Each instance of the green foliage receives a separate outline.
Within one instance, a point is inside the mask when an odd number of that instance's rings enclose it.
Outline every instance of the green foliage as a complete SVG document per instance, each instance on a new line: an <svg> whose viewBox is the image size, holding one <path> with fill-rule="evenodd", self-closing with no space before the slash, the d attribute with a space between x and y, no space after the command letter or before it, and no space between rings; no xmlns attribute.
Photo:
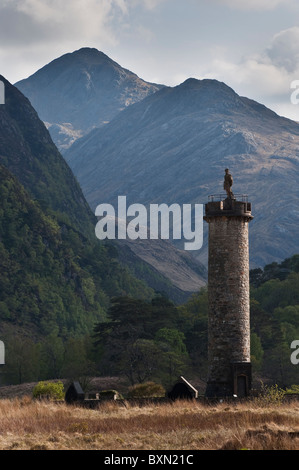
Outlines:
<svg viewBox="0 0 299 470"><path fill-rule="evenodd" d="M208 334L208 292L206 288L204 288L192 296L188 302L178 307L178 313L179 329L185 336L185 342L192 367L205 378L207 371Z"/></svg>
<svg viewBox="0 0 299 470"><path fill-rule="evenodd" d="M251 362L255 370L256 371L260 371L262 366L262 362L264 353L262 346L261 341L258 335L254 332L252 332L251 335L251 343L250 341L251 347Z"/></svg>
<svg viewBox="0 0 299 470"><path fill-rule="evenodd" d="M40 382L34 387L33 392L33 398L42 399L42 398L46 398L50 400L63 400L65 395L64 388L64 386L62 382L57 382L53 383L49 382Z"/></svg>
<svg viewBox="0 0 299 470"><path fill-rule="evenodd" d="M149 301L155 293L118 258L118 250L110 243L101 243L95 238L94 229L96 220L86 201L80 188L69 167L53 143L47 130L26 98L13 86L6 82L6 106L0 108L0 313L1 333L7 346L7 365L5 369L5 380L12 383L19 383L45 377L74 376L92 371L96 357L84 339L93 331L94 324L106 322L111 297L117 296L122 297L126 296ZM148 345L140 340L148 340L155 334L149 329L148 337L136 338L135 350L143 351ZM159 314L166 312L168 308L166 304L158 308ZM156 325L172 326L171 322L167 325L157 317Z"/></svg>
<svg viewBox="0 0 299 470"><path fill-rule="evenodd" d="M162 346L167 350L171 350L175 353L179 355L187 355L187 349L185 343L184 344L185 339L185 335L181 332L176 329L162 328L157 331L155 337L155 341Z"/></svg>
<svg viewBox="0 0 299 470"><path fill-rule="evenodd" d="M38 380L40 365L40 344L35 342L33 339L20 335L22 334L17 334L13 328L8 333L0 336L4 341L6 348L6 362L2 372L5 383L14 384L20 384L26 382L33 382Z"/></svg>
<svg viewBox="0 0 299 470"><path fill-rule="evenodd" d="M298 373L296 367L290 362L290 344L299 337L299 255L295 255L280 264L272 263L259 272L259 281L257 282L255 271L255 284L251 289L251 324L253 343L252 353L254 370L259 372L273 382L284 388L295 382ZM257 346L260 351L260 360L255 356Z"/></svg>
<svg viewBox="0 0 299 470"><path fill-rule="evenodd" d="M26 382L34 382L42 380L49 380L61 377L67 378L71 381L80 379L81 382L88 375L93 376L96 372L95 362L96 358L93 354L91 339L89 335L73 338L64 339L54 333L44 338L30 338L19 331L16 331L13 326L8 326L1 335L1 339L3 339L6 346L6 363L3 367L1 377L3 382L7 384L20 384Z"/></svg>
<svg viewBox="0 0 299 470"><path fill-rule="evenodd" d="M292 385L291 387L286 390L286 394L299 394L299 385Z"/></svg>
<svg viewBox="0 0 299 470"><path fill-rule="evenodd" d="M157 377L166 383L173 374L184 368L188 361L188 354L184 339L184 334L177 329L180 321L178 310L173 303L163 297L157 296L150 302L125 297L113 299L108 314L109 321L97 324L95 328L95 345L103 351L100 366L103 372L126 375L132 384L141 383Z"/></svg>
<svg viewBox="0 0 299 470"><path fill-rule="evenodd" d="M60 224L66 223L76 229L89 238L93 235L94 227L94 217L70 168L55 146L44 124L40 119L28 100L11 84L5 81L6 105L0 108L0 164L6 167L22 184L32 199L38 200L41 205L43 212L50 211L55 211L56 217Z"/></svg>
<svg viewBox="0 0 299 470"><path fill-rule="evenodd" d="M291 272L299 273L299 255L294 255L290 258L287 258L281 263L274 262L265 266L264 269L258 268L250 271L250 282L252 286L256 287L260 286L266 282L273 279L285 280Z"/></svg>
<svg viewBox="0 0 299 470"><path fill-rule="evenodd" d="M115 257L112 260L109 245L104 245L97 241L92 243L74 229L63 222L62 226L54 215L46 215L37 203L30 198L24 189L7 170L0 166L0 320L20 325L30 325L42 336L57 332L64 336L91 332L95 323L105 319L111 293L122 295L127 292L137 297L151 298L153 292L142 282L134 278L128 270L120 265Z"/></svg>
<svg viewBox="0 0 299 470"><path fill-rule="evenodd" d="M78 378L86 376L92 376L96 373L94 364L91 358L90 349L89 350L90 343L90 339L88 335L86 337L74 338L69 338L65 341L64 346L64 351L63 362L60 371L60 376L68 378L72 380L78 380Z"/></svg>
<svg viewBox="0 0 299 470"><path fill-rule="evenodd" d="M94 237L94 218L71 171L51 141L48 133L28 101L13 87L7 84L7 105L0 109L0 133L0 179L0 303L1 337L7 346L5 380L16 383L64 376L74 378L92 373L97 369L104 373L126 374L132 384L154 379L167 383L188 368L206 377L207 364L208 299L207 290L203 289L179 308L163 296L153 297L154 292L138 279L153 279L153 273L143 264L136 265L135 258L131 264L136 276L119 260L117 248L109 243L99 243ZM252 362L255 370L283 388L297 382L298 368L290 363L290 342L299 337L299 254L279 263L272 263L261 269L251 270L251 331ZM173 293L171 287L157 275L157 289ZM90 335L95 327L95 342L97 349L93 351Z"/></svg>
<svg viewBox="0 0 299 470"><path fill-rule="evenodd" d="M166 392L163 386L154 382L148 382L140 384L133 385L135 386L130 387L128 394L128 398L145 398L164 397Z"/></svg>
<svg viewBox="0 0 299 470"><path fill-rule="evenodd" d="M260 406L266 406L264 407L273 406L279 406L282 404L284 397L286 393L285 390L281 389L277 384L269 386L264 384L265 383L261 383L261 389L258 397L255 398L255 402Z"/></svg>

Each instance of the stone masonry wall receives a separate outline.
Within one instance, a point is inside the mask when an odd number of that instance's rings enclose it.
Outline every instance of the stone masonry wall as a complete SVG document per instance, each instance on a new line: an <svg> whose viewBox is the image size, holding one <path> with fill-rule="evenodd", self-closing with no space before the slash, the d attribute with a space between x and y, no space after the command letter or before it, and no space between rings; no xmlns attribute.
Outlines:
<svg viewBox="0 0 299 470"><path fill-rule="evenodd" d="M249 294L249 258L248 235L248 220L244 217L231 217L212 217L208 220L209 224L209 277L208 281L209 297L209 382L226 384L229 389L231 382L231 362L250 362L250 317Z"/></svg>

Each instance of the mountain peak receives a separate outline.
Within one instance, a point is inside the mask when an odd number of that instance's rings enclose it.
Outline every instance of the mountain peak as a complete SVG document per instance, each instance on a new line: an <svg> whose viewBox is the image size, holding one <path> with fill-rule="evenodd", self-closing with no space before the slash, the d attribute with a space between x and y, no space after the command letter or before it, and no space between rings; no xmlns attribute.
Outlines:
<svg viewBox="0 0 299 470"><path fill-rule="evenodd" d="M77 50L70 54L90 55L99 55L104 56L108 58L108 56L102 52L95 48L87 47L83 47Z"/></svg>
<svg viewBox="0 0 299 470"><path fill-rule="evenodd" d="M60 151L64 151L77 139L95 128L99 128L107 123L121 111L130 105L139 101L161 89L162 85L152 84L141 79L134 73L122 67L102 52L94 48L84 47L73 52L68 53L52 61L28 78L17 83L17 87L30 101L47 127L52 137Z"/></svg>
<svg viewBox="0 0 299 470"><path fill-rule="evenodd" d="M58 61L62 62L66 60L70 60L74 62L80 61L88 64L89 62L101 64L102 63L113 63L115 66L120 67L117 63L112 60L109 56L95 48L88 47L84 47L69 53L68 53L54 60L53 62Z"/></svg>
<svg viewBox="0 0 299 470"><path fill-rule="evenodd" d="M181 89L198 90L203 91L206 93L214 91L223 91L232 95L233 96L238 96L235 91L223 82L219 81L215 79L197 79L191 77L186 80L175 88L177 89Z"/></svg>
<svg viewBox="0 0 299 470"><path fill-rule="evenodd" d="M77 142L65 155L79 182L91 207L95 208L100 201L116 204L118 194L126 194L129 202L134 203L138 194L138 202L145 205L158 202L186 204L205 202L208 194L219 193L222 188L224 168L229 166L236 177L236 192L251 194L253 204L257 205L256 212L267 214L274 203L278 210L269 217L256 217L254 224L262 234L276 230L277 237L261 246L259 237L253 237L252 261L257 265L268 262L274 254L284 260L298 245L297 238L293 235L288 238L288 248L282 243L287 232L296 234L296 205L299 198L299 193L292 193L292 205L287 207L281 203L282 193L287 194L288 187L297 188L298 171L299 125L277 115L258 103L241 97L225 84L216 80L190 78L174 88L167 87L122 112L111 123ZM200 254L201 261L207 258L207 248L206 241Z"/></svg>

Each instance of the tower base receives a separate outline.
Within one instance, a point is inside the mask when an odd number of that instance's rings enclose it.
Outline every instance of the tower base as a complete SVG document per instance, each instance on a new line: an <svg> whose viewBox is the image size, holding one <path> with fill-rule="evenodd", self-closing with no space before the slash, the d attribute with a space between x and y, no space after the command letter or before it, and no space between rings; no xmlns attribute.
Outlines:
<svg viewBox="0 0 299 470"><path fill-rule="evenodd" d="M233 396L231 383L225 382L208 382L205 394L206 398L226 398L231 397Z"/></svg>
<svg viewBox="0 0 299 470"><path fill-rule="evenodd" d="M252 368L250 362L231 362L231 374L227 381L208 380L205 396L208 398L226 398L235 396L239 398L244 398L249 396L251 388L252 378Z"/></svg>

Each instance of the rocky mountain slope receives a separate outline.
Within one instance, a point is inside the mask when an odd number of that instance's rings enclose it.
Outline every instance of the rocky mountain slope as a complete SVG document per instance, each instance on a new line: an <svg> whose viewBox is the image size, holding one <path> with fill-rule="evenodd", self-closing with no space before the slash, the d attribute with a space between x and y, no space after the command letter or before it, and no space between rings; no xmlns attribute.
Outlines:
<svg viewBox="0 0 299 470"><path fill-rule="evenodd" d="M51 334L59 334L64 337L91 332L96 322L105 319L111 296L123 295L151 299L154 293L142 275L135 277L124 255L120 260L118 250L110 244L105 244L96 239L94 232L96 220L72 172L52 141L48 132L27 99L10 83L1 77L5 84L6 104L0 107L0 334L9 327L14 329L14 334L24 333L34 338ZM147 281L151 282L153 274L148 268ZM167 286L172 292L177 290L168 282ZM161 277L161 286L168 281ZM145 269L141 262L140 270Z"/></svg>
<svg viewBox="0 0 299 470"><path fill-rule="evenodd" d="M83 48L73 53L67 54L55 60L27 79L15 84L29 99L38 112L39 116L45 121L52 138L61 151L65 150L71 143L94 127L102 127L125 108L160 90L162 86L145 82L128 70L124 69L104 54L95 49ZM155 249L150 249L153 245L146 242L142 243L143 253L141 257L137 256L136 263L146 259L151 261L150 265L153 270L153 275L166 276L160 287L166 291L172 298L181 299L200 288L206 281L206 273L204 267L197 262L194 266L194 261L188 254L175 250L169 257L169 251L172 247L162 241L159 245L160 259L164 258L163 266L158 266L155 257ZM135 251L127 251L130 259ZM144 251L145 244L147 254L145 258ZM169 291L168 283L172 285ZM169 263L164 262L168 257Z"/></svg>
<svg viewBox="0 0 299 470"><path fill-rule="evenodd" d="M32 198L38 200L43 207L55 211L57 216L59 212L64 220L88 237L94 236L94 223L95 219L84 197L81 189L71 170L56 148L47 130L28 100L19 90L8 82L5 78L0 76L0 80L5 83L6 104L0 107L0 163L12 172L25 188Z"/></svg>
<svg viewBox="0 0 299 470"><path fill-rule="evenodd" d="M113 246L106 246L98 242L92 243L73 228L58 220L53 213L49 214L43 211L38 202L33 200L14 176L0 164L0 335L12 332L15 339L20 334L28 335L34 340L50 335L66 338L84 334L92 333L95 323L105 320L111 297L125 295L150 300L155 293L142 278L142 272L147 264L138 263L141 274L137 279L128 265L127 256L119 257L118 252ZM170 283L166 286L172 296L178 295L178 291ZM153 273L148 269L147 280L152 283ZM165 281L161 275L158 281L160 286L164 287ZM133 263L134 271L137 266Z"/></svg>
<svg viewBox="0 0 299 470"><path fill-rule="evenodd" d="M60 151L66 150L77 138L82 136L95 127L100 127L109 121L122 110L132 104L159 90L162 86L146 82L133 73L123 68L103 53L96 49L88 48L83 48L72 53L66 54L48 64L28 78L20 81L15 85L29 99L41 118L46 124L53 139Z"/></svg>
<svg viewBox="0 0 299 470"><path fill-rule="evenodd" d="M98 312L105 310L110 296L128 293L132 295L149 297L157 290L164 292L173 300L181 303L204 283L204 271L192 269L192 264L183 257L178 272L182 272L181 281L177 282L178 276L170 279L165 271L160 272L143 258L138 258L130 248L101 244L95 236L96 219L84 197L82 191L71 170L52 141L49 133L28 100L18 89L10 84L4 77L0 77L5 84L6 104L0 107L0 163L2 167L3 182L8 177L3 169L7 169L11 178L9 199L13 199L14 188L20 184L24 190L30 208L36 202L38 206L36 218L43 218L50 223L49 230L50 235L52 223L56 228L53 244L59 247L55 253L47 249L48 242L46 239L44 248L36 256L37 265L43 265L43 250L49 251L47 256L57 261L58 267L62 257L67 258L64 262L67 268L70 264L76 266L74 275L77 280L73 288L80 286L78 270L86 277L86 282L92 287L91 272L99 285L97 290L102 300ZM44 235L26 221L27 202L23 204L16 199L14 205L24 207L24 215L21 209L14 215L20 222L13 226L12 238L17 237L17 246L21 253L24 248L22 242L23 230L31 241L34 237L31 231L35 229L37 239L41 234L41 244L44 244ZM20 268L22 275L32 277L31 271L35 269L34 264L22 255L24 265ZM2 207L0 224L4 223L4 207ZM16 232L19 226L23 227L19 237ZM61 283L61 273L54 282ZM3 192L3 204L7 193ZM38 228L42 224L35 221ZM192 282L185 284L190 277ZM80 259L80 270L77 265ZM70 283L74 281L70 276ZM2 275L6 276L4 269ZM16 190L16 196L20 192ZM45 273L39 273L43 277ZM94 303L92 309L96 308Z"/></svg>
<svg viewBox="0 0 299 470"><path fill-rule="evenodd" d="M137 278L141 278L157 291L163 292L177 303L181 303L187 300L193 293L197 293L201 288L206 286L207 280L207 270L205 266L192 257L190 253L177 248L168 241L159 239L161 240L139 240L133 241L127 240L117 241L117 246L122 247L119 251L119 256L131 269ZM152 275L148 278L146 273L149 269ZM154 273L156 273L156 284L154 282ZM141 270L137 269L141 262Z"/></svg>
<svg viewBox="0 0 299 470"><path fill-rule="evenodd" d="M128 204L136 202L144 204L157 203L206 203L210 194L223 192L224 168L229 167L235 180L233 189L235 193L248 194L253 206L254 221L250 225L251 267L263 265L274 260L278 261L298 252L299 192L299 124L281 117L257 102L239 96L225 84L214 80L200 80L190 79L175 88L167 87L122 111L104 128L97 129L77 141L64 155L75 174L92 209L103 202L115 204L119 195L127 195ZM195 256L203 262L207 263L207 229L206 225L204 246Z"/></svg>

